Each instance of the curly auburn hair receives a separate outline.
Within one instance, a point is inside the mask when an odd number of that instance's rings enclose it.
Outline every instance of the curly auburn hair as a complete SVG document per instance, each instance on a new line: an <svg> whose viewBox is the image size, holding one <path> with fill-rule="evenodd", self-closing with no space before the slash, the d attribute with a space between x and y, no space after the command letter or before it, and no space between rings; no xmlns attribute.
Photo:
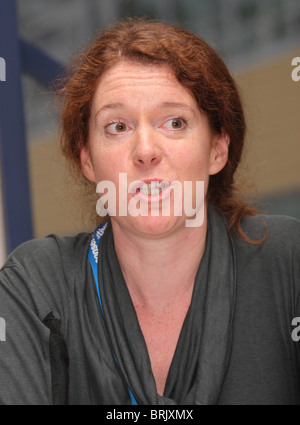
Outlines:
<svg viewBox="0 0 300 425"><path fill-rule="evenodd" d="M228 160L224 168L217 174L210 177L206 198L229 218L229 227L236 228L245 240L252 243L257 243L251 240L242 232L240 223L243 217L256 214L256 210L240 199L234 184L234 175L241 158L244 144L246 128L244 113L237 87L224 62L212 47L199 37L182 28L142 18L136 19L129 18L119 22L111 28L103 30L92 44L71 63L64 86L60 91L63 104L61 116L61 147L63 153L78 175L81 175L80 150L88 142L90 109L97 82L103 73L120 61L132 61L144 64L166 64L172 69L177 80L192 94L200 109L206 113L213 131L217 134L226 133L230 138Z"/></svg>

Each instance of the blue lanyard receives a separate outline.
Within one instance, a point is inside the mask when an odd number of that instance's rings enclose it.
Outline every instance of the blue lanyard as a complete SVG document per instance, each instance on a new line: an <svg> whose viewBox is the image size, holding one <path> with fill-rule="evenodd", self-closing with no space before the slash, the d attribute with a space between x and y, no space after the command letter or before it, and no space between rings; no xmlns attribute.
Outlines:
<svg viewBox="0 0 300 425"><path fill-rule="evenodd" d="M88 256L92 269L95 281L98 297L103 318L104 318L104 313L100 293L99 286L98 273L98 269L97 264L98 266L99 243L104 233L107 226L108 222L106 222L95 229L93 236L91 240L89 249ZM132 406L138 404L135 399L129 387L128 388ZM113 353L114 358L117 364L116 354Z"/></svg>

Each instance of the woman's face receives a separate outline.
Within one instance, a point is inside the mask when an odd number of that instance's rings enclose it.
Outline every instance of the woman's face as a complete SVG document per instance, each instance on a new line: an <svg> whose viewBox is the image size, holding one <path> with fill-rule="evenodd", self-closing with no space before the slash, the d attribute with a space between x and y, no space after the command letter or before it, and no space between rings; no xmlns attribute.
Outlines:
<svg viewBox="0 0 300 425"><path fill-rule="evenodd" d="M164 65L146 65L122 61L107 71L99 79L91 105L88 142L81 152L82 171L87 178L96 183L107 181L113 183L116 189L116 215L111 215L112 224L123 226L132 231L149 235L159 235L166 234L186 225L186 219L191 219L190 214L184 207L184 199L191 195L194 207L201 208L196 192L196 181L204 182L205 194L208 186L209 176L218 172L223 168L227 160L228 146L228 139L226 135L217 135L212 132L206 116L198 107L190 92L178 82L170 69ZM166 183L161 184L162 181L170 183L175 182L182 191L182 215L178 215L178 197L174 208L175 190L171 190ZM119 214L119 198L129 207L126 214ZM138 182L129 189L134 193L128 193L120 181L125 182L125 176L125 172L127 183ZM184 182L192 182L192 190L184 190ZM161 213L167 202L170 206L169 214ZM130 213L133 208L142 213L136 216Z"/></svg>

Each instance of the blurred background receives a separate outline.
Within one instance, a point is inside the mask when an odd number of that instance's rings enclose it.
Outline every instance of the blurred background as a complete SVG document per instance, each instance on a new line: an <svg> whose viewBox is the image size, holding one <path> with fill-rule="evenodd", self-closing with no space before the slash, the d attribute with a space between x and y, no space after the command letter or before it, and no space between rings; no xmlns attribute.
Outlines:
<svg viewBox="0 0 300 425"><path fill-rule="evenodd" d="M66 65L72 56L86 45L95 35L96 31L122 17L135 16L146 16L172 23L178 23L202 37L220 53L238 83L244 103L248 126L247 144L243 160L237 178L237 182L252 189L262 210L271 214L286 214L300 219L300 82L292 80L292 59L300 56L300 0L56 0L0 0L0 24L8 28L14 18L11 4L15 3L15 28L10 30L16 33L15 54L10 64L7 58L7 82L0 82L0 92L2 107L0 118L0 131L8 127L7 131L0 133L1 172L2 192L0 199L0 264L15 245L31 237L42 237L50 233L65 235L88 230L82 218L80 200L72 198L68 176L58 150L57 110L49 85L57 69ZM21 127L11 117L6 119L8 97L13 99L9 79L9 65L19 70L20 92L15 99L18 104ZM12 207L10 184L12 169L24 170L13 196L23 198L24 204ZM0 56L5 59L11 52L13 44L6 32L5 45L2 38ZM20 166L9 167L9 153L20 156ZM44 63L44 71L38 72L39 61ZM10 134L20 128L19 136ZM19 218L13 218L18 210Z"/></svg>

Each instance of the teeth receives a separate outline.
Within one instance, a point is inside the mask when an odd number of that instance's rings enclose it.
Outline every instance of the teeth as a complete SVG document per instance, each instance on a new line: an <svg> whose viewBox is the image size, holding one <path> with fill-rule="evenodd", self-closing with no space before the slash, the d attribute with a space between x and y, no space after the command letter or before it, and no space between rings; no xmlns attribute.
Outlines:
<svg viewBox="0 0 300 425"><path fill-rule="evenodd" d="M140 192L141 192L145 195L152 195L150 196L158 195L164 189L165 185L162 183L156 181L152 181L150 184L146 183L143 184L140 188Z"/></svg>

